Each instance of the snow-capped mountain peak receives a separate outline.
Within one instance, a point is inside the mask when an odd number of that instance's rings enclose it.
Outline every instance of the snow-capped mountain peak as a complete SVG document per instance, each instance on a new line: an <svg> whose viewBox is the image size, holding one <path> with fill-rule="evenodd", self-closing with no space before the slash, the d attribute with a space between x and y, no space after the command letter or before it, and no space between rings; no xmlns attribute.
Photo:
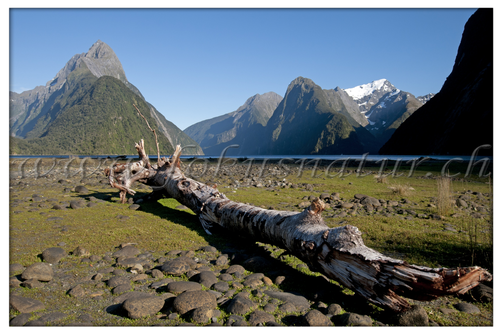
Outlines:
<svg viewBox="0 0 502 334"><path fill-rule="evenodd" d="M396 88L385 79L379 79L381 80L376 80L370 83L361 85L351 88L345 90L349 96L350 96L356 101L373 94L376 91L382 90L385 91L391 91Z"/></svg>

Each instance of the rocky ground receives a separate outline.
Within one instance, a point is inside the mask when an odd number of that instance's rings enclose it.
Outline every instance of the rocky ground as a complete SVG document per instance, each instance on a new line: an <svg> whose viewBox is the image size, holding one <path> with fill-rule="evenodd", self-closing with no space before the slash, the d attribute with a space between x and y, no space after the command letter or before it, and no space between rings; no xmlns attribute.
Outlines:
<svg viewBox="0 0 502 334"><path fill-rule="evenodd" d="M84 246L61 243L39 250L39 261L24 265L17 263L10 263L10 326L105 326L109 325L174 326L200 325L221 326L438 326L437 314L458 324L456 319L482 317L484 325L493 323L493 315L488 311L493 300L491 285L480 285L467 295L441 298L430 302L409 301L414 305L410 311L396 315L379 308L319 275L306 274L305 265L293 266L280 261L281 256L273 257L281 250L269 245L252 245L237 239L219 248L209 245L194 249L144 249L129 243L114 245L115 251L92 255ZM11 185L10 209L11 215L34 212L51 221L62 231L66 228L59 213L65 210L89 209L111 200L107 197L87 196L88 188L109 189L102 175L96 174L82 182L81 176L68 177L64 170L54 171L45 177L33 178L23 176L21 171L16 165L11 172ZM382 199L356 193L351 196L323 192L299 198L297 203L283 203L279 209L303 209L312 198L319 196L330 207L324 215L343 221L344 217L357 215L400 216L404 219L441 219L441 217L415 212L414 207L419 204L405 198L398 201ZM234 187L264 188L264 191L285 188L303 188L312 193L314 189L311 184L275 180L270 182L252 176L238 180L223 174L219 180L229 192ZM457 214L465 214L480 218L488 215L489 193L467 191L456 195ZM130 211L141 210L141 199L129 203ZM48 198L44 193L48 189L57 189L62 195ZM27 192L32 196L17 196L20 191ZM278 170L272 167L268 172L272 174ZM445 224L445 230L454 228ZM129 216L118 217L127 221Z"/></svg>

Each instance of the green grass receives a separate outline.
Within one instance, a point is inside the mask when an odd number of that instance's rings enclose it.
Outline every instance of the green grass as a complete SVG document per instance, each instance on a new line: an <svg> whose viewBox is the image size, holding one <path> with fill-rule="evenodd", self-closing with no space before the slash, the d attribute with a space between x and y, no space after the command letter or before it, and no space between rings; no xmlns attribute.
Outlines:
<svg viewBox="0 0 502 334"><path fill-rule="evenodd" d="M196 250L205 245L213 245L220 251L226 247L228 241L224 235L206 235L193 211L175 209L179 204L176 200L164 198L153 202L143 202L139 211L128 210L128 204L120 204L117 190L104 186L87 186L91 193L84 196L73 193L63 193L61 185L57 184L53 187L37 187L38 181L29 178L30 188L16 188L11 194L11 199L31 198L34 193L40 193L46 198L69 201L76 198L93 196L106 200L95 207L75 210L70 209L59 211L42 208L36 212L27 212L29 202L10 208L10 263L19 263L26 266L40 260L39 256L44 249L55 246L61 242L66 243L65 250L71 252L79 245L98 255L114 251L121 243L132 242L140 249L148 250L160 256L173 249L186 250ZM491 219L476 219L466 216L455 218L447 215L443 220L421 219L406 220L396 216L365 215L362 209L361 214L339 218L330 217L335 213L331 207L323 212L326 224L330 227L338 227L342 220L359 228L366 245L387 255L405 260L409 263L434 267L451 267L477 265L493 270L493 247ZM437 194L437 180L412 177L388 178L387 183L378 183L372 175L364 177L351 176L330 178L319 172L315 178L307 170L300 178L294 173L286 177L287 181L297 184L308 183L314 186L314 191L307 191L304 187L292 188L277 188L272 191L268 188L246 187L234 188L229 178L219 178L218 189L233 200L267 208L300 212L298 205L306 196L337 192L344 201L352 199L355 194L363 194L382 199L400 201L403 197L388 188L393 185L404 185L414 188L404 197L417 205L405 204L404 208L412 208L416 213L437 214L436 208L428 206ZM430 318L441 325L490 325L490 319L463 314L445 315L431 309ZM467 190L490 194L492 190L486 179L471 177L468 182L452 181L452 193L456 195ZM47 310L51 304L64 302L71 311L72 301L61 288L61 293L41 296L44 292L39 289L23 289L23 296L46 299ZM256 246L265 249L271 257L293 268L303 263L295 257L283 254L283 250L273 246L260 243ZM78 258L70 255L66 258L64 267L72 274L82 275L92 269ZM133 321L116 317L107 317L102 324L129 325L154 325L158 321L152 318ZM341 295L355 299L352 292L332 280L334 301ZM303 292L300 283L285 281L281 287L288 291ZM299 277L321 279L320 274L304 268L298 270ZM492 314L492 305L476 304L484 314ZM370 305L362 306L354 302L372 315L381 312ZM459 233L443 231L445 223L451 224ZM60 224L45 219L55 216L64 218ZM138 188L137 198L148 193L144 188ZM163 318L162 323L176 325L180 320L168 321ZM421 169L414 176L424 176L429 171ZM127 220L118 219L117 215L130 216ZM222 311L221 319L225 319L229 315ZM68 323L76 320L70 317L64 321ZM344 311L355 311L346 305ZM68 228L67 232L60 231L63 226Z"/></svg>

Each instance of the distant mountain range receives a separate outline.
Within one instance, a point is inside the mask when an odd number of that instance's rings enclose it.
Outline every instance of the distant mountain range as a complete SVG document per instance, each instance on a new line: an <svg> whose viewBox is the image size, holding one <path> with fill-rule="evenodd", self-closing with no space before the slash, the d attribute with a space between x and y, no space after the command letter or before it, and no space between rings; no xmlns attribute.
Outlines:
<svg viewBox="0 0 502 334"><path fill-rule="evenodd" d="M158 129L161 154L171 154L175 145L192 145L196 147L184 150L185 154L220 155L225 148L236 143L239 147L227 152L232 155L258 155L361 154L365 153L429 155L436 154L470 155L475 148L485 144L493 145L493 9L480 9L474 13L466 24L453 69L439 93L416 97L411 93L400 90L384 78L348 89L323 89L308 78L298 77L289 84L283 97L273 92L251 96L245 103L234 111L194 124L182 131L169 121L144 99L140 91L128 81L120 62L111 48L101 41L96 42L87 53L77 54L45 85L19 94L10 91L10 154L135 154L134 142L144 137L148 154L156 154L155 138L133 106L135 104L153 127ZM485 150L479 154L492 154L492 150Z"/></svg>
<svg viewBox="0 0 502 334"><path fill-rule="evenodd" d="M206 154L219 155L226 146L237 144L240 148L231 150L232 154L244 155L259 154L358 154L367 152L376 154L380 148L400 124L423 104L411 94L397 89L387 80L383 79L349 89L323 89L307 78L299 77L290 83L283 98L273 92L254 96L248 99L245 104L233 112L194 124L183 131L200 144ZM260 122L255 121L255 115L260 115Z"/></svg>
<svg viewBox="0 0 502 334"><path fill-rule="evenodd" d="M261 105L253 104L253 97L236 111L222 116L196 123L183 131L202 145L206 154L219 155L225 147L235 144L239 145L239 149L233 149L230 154L241 155L264 154L356 154L365 153L430 155L435 154L470 155L476 147L485 144L493 145L493 9L480 9L467 21L453 70L439 93L416 97L411 93L400 90L384 79L346 89L323 89L307 78L298 77L290 83L281 101L276 93L267 93L269 103ZM252 109L254 114L262 115L261 122L246 122L252 116L245 116ZM482 154L492 155L492 150L485 150Z"/></svg>
<svg viewBox="0 0 502 334"><path fill-rule="evenodd" d="M196 147L184 149L186 154L203 154L199 145L156 110L154 106L146 102L139 90L128 81L119 59L111 48L105 42L97 41L87 52L73 56L57 74L43 86L18 94L10 91L10 154L80 154L84 155L99 154L135 154L134 143L144 137L148 154L156 154L155 138L132 104L137 106L153 128L157 128L161 154L171 154L175 145L192 145Z"/></svg>
<svg viewBox="0 0 502 334"><path fill-rule="evenodd" d="M477 10L466 23L453 68L440 91L428 102L407 119L395 132L385 145L380 150L380 154L406 154L471 155L475 149L487 143L492 148L479 150L478 155L493 155L493 9L488 8Z"/></svg>

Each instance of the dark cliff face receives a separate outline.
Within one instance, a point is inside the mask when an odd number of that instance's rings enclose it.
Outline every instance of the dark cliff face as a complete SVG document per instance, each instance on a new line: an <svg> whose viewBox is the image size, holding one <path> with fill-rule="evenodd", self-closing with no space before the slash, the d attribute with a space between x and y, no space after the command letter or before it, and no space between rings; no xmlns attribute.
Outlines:
<svg viewBox="0 0 502 334"><path fill-rule="evenodd" d="M493 9L479 9L470 18L465 26L461 41L452 71L446 80L440 92L412 115L398 128L390 139L380 150L380 154L435 154L470 155L477 147L487 144L493 145ZM493 150L484 149L478 154L491 155Z"/></svg>

